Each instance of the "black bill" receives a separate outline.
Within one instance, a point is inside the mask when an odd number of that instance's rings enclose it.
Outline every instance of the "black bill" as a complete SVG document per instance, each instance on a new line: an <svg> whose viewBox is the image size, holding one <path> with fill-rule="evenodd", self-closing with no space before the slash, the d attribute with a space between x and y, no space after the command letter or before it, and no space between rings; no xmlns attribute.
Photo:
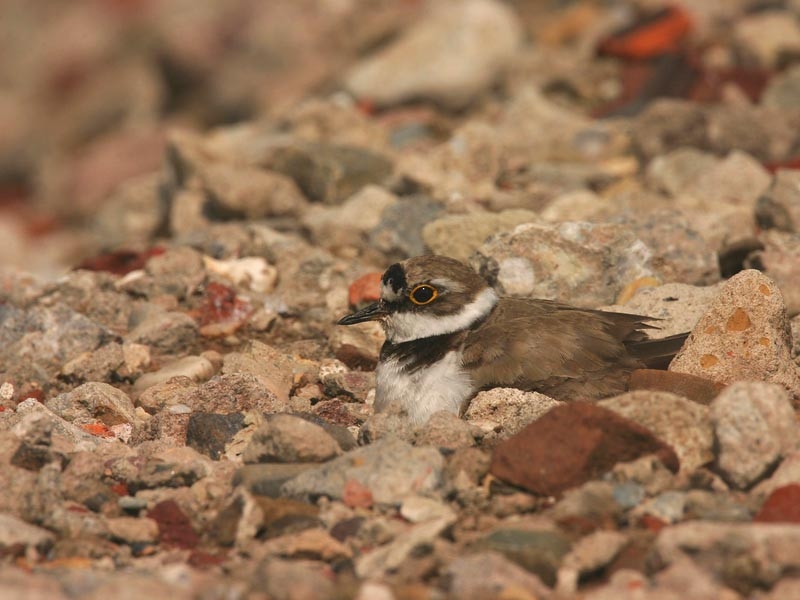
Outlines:
<svg viewBox="0 0 800 600"><path fill-rule="evenodd" d="M384 303L379 301L369 305L362 309L340 319L337 324L342 325L351 325L368 321L378 320L385 316L387 313Z"/></svg>

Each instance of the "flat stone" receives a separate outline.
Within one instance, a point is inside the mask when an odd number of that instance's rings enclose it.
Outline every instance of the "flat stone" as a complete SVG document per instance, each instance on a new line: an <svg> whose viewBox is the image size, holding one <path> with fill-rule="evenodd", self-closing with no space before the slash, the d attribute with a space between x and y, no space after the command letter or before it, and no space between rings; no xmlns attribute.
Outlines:
<svg viewBox="0 0 800 600"><path fill-rule="evenodd" d="M295 497L309 497L326 496L336 499L342 499L348 480L355 480L370 490L376 503L383 504L399 504L405 496L413 493L436 494L443 485L442 475L445 461L438 451L430 447L416 448L396 438L389 437L377 441L368 446L351 451L324 464L304 472L281 486L283 494Z"/></svg>
<svg viewBox="0 0 800 600"><path fill-rule="evenodd" d="M556 581L556 574L562 560L570 550L571 543L564 535L556 531L544 530L531 530L504 528L492 532L475 543L474 548L478 551L494 551L502 554L531 573L535 574L547 585L554 585Z"/></svg>
<svg viewBox="0 0 800 600"><path fill-rule="evenodd" d="M219 414L207 413L193 413L189 417L186 435L186 444L191 447L217 461L223 454L228 443L232 440L234 435L244 427L244 416L240 413Z"/></svg>
<svg viewBox="0 0 800 600"><path fill-rule="evenodd" d="M46 402L48 408L66 420L78 424L92 423L98 421L109 426L118 425L124 423L133 423L135 419L133 402L124 392L108 384L96 382L88 382L65 394L60 395Z"/></svg>
<svg viewBox="0 0 800 600"><path fill-rule="evenodd" d="M450 581L449 590L452 597L467 600L482 600L493 597L499 598L519 594L521 590L531 591L531 598L547 598L550 594L550 590L537 576L496 551L482 551L468 554L457 558L448 565L446 571Z"/></svg>
<svg viewBox="0 0 800 600"><path fill-rule="evenodd" d="M562 403L538 392L527 392L513 388L493 388L478 393L470 402L463 417L476 427L480 428L487 439L505 439L517 433L526 426L539 418L552 408Z"/></svg>
<svg viewBox="0 0 800 600"><path fill-rule="evenodd" d="M556 495L609 471L617 462L626 462L654 452L673 472L679 469L679 461L673 449L658 438L649 430L602 407L578 402L555 407L512 437L499 443L495 448L490 472L500 479L539 495Z"/></svg>
<svg viewBox="0 0 800 600"><path fill-rule="evenodd" d="M342 450L334 438L326 432L324 428L300 417L288 414L268 415L264 422L256 428L249 443L245 449L242 458L246 464L265 462L294 463L301 462L324 462L342 454Z"/></svg>
<svg viewBox="0 0 800 600"><path fill-rule="evenodd" d="M302 473L315 467L314 463L297 463L293 464L279 463L260 463L245 465L237 470L233 479L233 486L242 485L255 496L262 496L277 498L281 496L281 488L287 482Z"/></svg>

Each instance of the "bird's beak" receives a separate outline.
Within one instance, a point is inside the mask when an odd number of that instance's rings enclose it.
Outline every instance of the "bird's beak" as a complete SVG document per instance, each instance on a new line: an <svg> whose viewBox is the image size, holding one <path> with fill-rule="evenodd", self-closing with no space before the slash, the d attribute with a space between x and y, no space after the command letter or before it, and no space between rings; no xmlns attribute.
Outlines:
<svg viewBox="0 0 800 600"><path fill-rule="evenodd" d="M384 301L379 301L369 305L362 309L340 319L337 324L342 325L351 325L368 321L379 320L388 314Z"/></svg>

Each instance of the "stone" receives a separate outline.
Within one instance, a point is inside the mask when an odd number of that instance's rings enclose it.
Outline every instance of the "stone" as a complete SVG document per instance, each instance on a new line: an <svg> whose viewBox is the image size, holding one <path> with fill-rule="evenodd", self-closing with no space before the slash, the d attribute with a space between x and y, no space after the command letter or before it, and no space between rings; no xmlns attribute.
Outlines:
<svg viewBox="0 0 800 600"><path fill-rule="evenodd" d="M766 381L781 384L794 395L800 394L800 379L791 357L791 342L786 313L781 292L769 278L755 270L744 270L728 280L697 325L683 347L670 364L671 371L693 374L727 384L739 380Z"/></svg>
<svg viewBox="0 0 800 600"><path fill-rule="evenodd" d="M400 507L399 513L402 517L412 523L419 523L442 518L452 518L456 516L455 512L447 505L437 500L417 495L413 495L404 499Z"/></svg>
<svg viewBox="0 0 800 600"><path fill-rule="evenodd" d="M684 100L664 98L651 101L628 125L632 145L636 153L647 161L681 148L694 148L703 149L708 147L707 116L702 107L696 103Z"/></svg>
<svg viewBox="0 0 800 600"><path fill-rule="evenodd" d="M15 545L20 545L26 548L33 548L43 556L52 546L55 540L55 535L46 529L26 522L12 515L6 514L0 514L0 549L5 550L12 549Z"/></svg>
<svg viewBox="0 0 800 600"><path fill-rule="evenodd" d="M625 226L604 223L567 222L554 225L523 224L508 232L496 235L478 249L469 263L503 294L557 300L588 307L612 303L621 290L631 282L641 277L657 274L653 260L652 251Z"/></svg>
<svg viewBox="0 0 800 600"><path fill-rule="evenodd" d="M603 474L619 462L626 462L648 454L656 454L671 471L678 471L679 461L673 449L655 436L651 431L607 409L587 403L570 403L554 408L514 436L501 442L495 447L492 459L491 472L495 477L539 495L554 496Z"/></svg>
<svg viewBox="0 0 800 600"><path fill-rule="evenodd" d="M470 402L463 417L473 425L480 428L486 440L505 439L517 433L530 423L535 421L552 408L562 403L538 392L527 392L513 388L493 388L478 393Z"/></svg>
<svg viewBox="0 0 800 600"><path fill-rule="evenodd" d="M763 480L753 488L753 493L763 497L768 495L777 489L792 484L800 484L800 451L795 450L788 453L768 479Z"/></svg>
<svg viewBox="0 0 800 600"><path fill-rule="evenodd" d="M709 405L725 386L724 384L694 375L656 369L637 369L631 373L628 388L630 392L641 391L659 391L674 394L705 406Z"/></svg>
<svg viewBox="0 0 800 600"><path fill-rule="evenodd" d="M348 145L341 145L317 142L318 143L291 143L273 150L272 154L266 165L270 169L291 177L309 200L330 205L338 205L368 184L380 184L391 175L393 168L392 162L386 157L367 148Z"/></svg>
<svg viewBox="0 0 800 600"><path fill-rule="evenodd" d="M777 523L800 523L800 484L790 484L785 486L777 488L769 495L760 509L753 519L754 522Z"/></svg>
<svg viewBox="0 0 800 600"><path fill-rule="evenodd" d="M738 20L733 29L734 38L744 51L755 57L761 66L769 68L777 66L782 56L795 54L800 51L800 28L789 11L768 11L762 14L753 14L745 16Z"/></svg>
<svg viewBox="0 0 800 600"><path fill-rule="evenodd" d="M800 313L800 286L796 285L800 278L800 233L790 233L774 230L764 232L758 239L763 247L752 252L747 256L744 262L744 267L751 267L763 272L775 283L782 293L788 315L795 315Z"/></svg>
<svg viewBox="0 0 800 600"><path fill-rule="evenodd" d="M218 163L208 165L199 172L208 199L205 211L220 220L229 218L258 219L270 217L295 216L302 213L307 201L298 187L292 179L282 174L246 166Z"/></svg>
<svg viewBox="0 0 800 600"><path fill-rule="evenodd" d="M263 496L277 498L281 496L281 487L287 482L302 473L315 467L314 463L297 463L293 464L279 463L259 463L245 465L236 471L233 480L233 486L242 485L251 493L257 496Z"/></svg>
<svg viewBox="0 0 800 600"><path fill-rule="evenodd" d="M138 176L122 182L100 206L94 217L94 230L109 248L123 247L153 239L166 220L166 210L160 198L160 189L164 185L162 173L156 172Z"/></svg>
<svg viewBox="0 0 800 600"><path fill-rule="evenodd" d="M795 64L778 73L770 79L761 97L761 105L767 107L783 111L797 107L800 94L800 69Z"/></svg>
<svg viewBox="0 0 800 600"><path fill-rule="evenodd" d="M249 374L253 376L264 386L268 389L281 401L288 401L294 378L294 372L297 368L296 362L289 356L279 351L275 348L254 340L247 346L243 352L234 352L225 355L222 370L222 374Z"/></svg>
<svg viewBox="0 0 800 600"><path fill-rule="evenodd" d="M208 381L216 372L216 367L207 357L194 355L180 358L163 366L158 370L141 375L134 384L134 390L141 393L157 385L177 377L185 378L194 382Z"/></svg>
<svg viewBox="0 0 800 600"><path fill-rule="evenodd" d="M188 315L181 312L164 310L149 304L148 309L133 316L130 329L124 337L125 342L143 344L151 347L155 352L164 353L175 353L184 348L191 346L198 336L199 331L197 323Z"/></svg>
<svg viewBox="0 0 800 600"><path fill-rule="evenodd" d="M721 523L697 521L688 521L663 529L657 537L653 551L653 558L667 566L682 561L688 557L705 572L709 572L720 579L728 586L746 595L756 588L769 588L777 582L783 574L797 570L800 554L800 525L784 523Z"/></svg>
<svg viewBox="0 0 800 600"><path fill-rule="evenodd" d="M681 472L689 473L714 460L714 436L708 408L667 392L634 391L612 398L600 401L598 405L611 410L624 417L648 429L674 449L679 459Z"/></svg>
<svg viewBox="0 0 800 600"><path fill-rule="evenodd" d="M396 438L388 437L343 455L317 467L304 472L282 485L282 493L292 497L311 497L326 496L336 499L342 498L347 481L356 480L370 490L376 503L393 505L401 502L402 498L412 493L429 494L435 495L442 487L444 460L437 450L428 447L416 448Z"/></svg>
<svg viewBox="0 0 800 600"><path fill-rule="evenodd" d="M646 167L646 181L653 187L672 196L677 196L685 191L693 181L716 165L720 160L712 154L701 150L694 147L681 147L664 154L654 157Z"/></svg>
<svg viewBox="0 0 800 600"><path fill-rule="evenodd" d="M245 289L260 294L268 294L274 291L277 282L278 274L276 267L272 266L263 257L246 257L217 260L204 255L203 260L205 267L209 274L223 279L241 289Z"/></svg>
<svg viewBox="0 0 800 600"><path fill-rule="evenodd" d="M456 415L445 411L440 411L433 414L423 426L416 428L414 436L414 446L432 446L452 450L459 448L474 446L476 442L476 429Z"/></svg>
<svg viewBox="0 0 800 600"><path fill-rule="evenodd" d="M446 570L449 580L449 592L451 597L466 600L481 600L488 598L514 597L528 600L527 596L522 595L523 590L531 593L530 598L548 598L551 592L538 577L496 551L482 551L468 554L458 557L447 566Z"/></svg>
<svg viewBox="0 0 800 600"><path fill-rule="evenodd" d="M383 211L381 221L369 234L369 242L370 246L388 257L389 261L394 261L417 255L425 254L427 250L422 234L424 226L441 215L445 211L442 203L424 194L415 194L404 197L398 202L389 206Z"/></svg>
<svg viewBox="0 0 800 600"><path fill-rule="evenodd" d="M463 108L496 81L502 68L510 63L522 39L522 29L513 12L503 4L490 0L469 0L454 13L445 5L436 5L417 23L402 33L400 37L384 49L356 64L346 77L345 84L351 93L377 105L386 106L420 98L429 99L455 109Z"/></svg>
<svg viewBox="0 0 800 600"><path fill-rule="evenodd" d="M385 337L381 325L375 322L369 322L347 327L337 327L332 330L329 339L332 351L337 359L352 369L373 370L377 364L380 351Z"/></svg>
<svg viewBox="0 0 800 600"><path fill-rule="evenodd" d="M423 240L432 253L453 257L465 261L492 235L511 229L523 223L538 222L539 218L535 212L522 209L509 209L498 213L478 212L460 215L449 215L443 216L426 224L423 228L422 233Z"/></svg>
<svg viewBox="0 0 800 600"><path fill-rule="evenodd" d="M498 552L540 578L546 584L551 586L555 584L557 571L562 560L570 550L571 544L565 536L557 531L545 530L532 530L504 528L495 530L479 540L474 545L474 550Z"/></svg>
<svg viewBox="0 0 800 600"><path fill-rule="evenodd" d="M775 384L742 381L732 384L723 390L711 405L710 414L718 447L717 465L726 479L740 489L746 488L760 480L785 456L797 449L800 434L792 406L784 389Z"/></svg>
<svg viewBox="0 0 800 600"><path fill-rule="evenodd" d="M269 415L255 430L249 443L245 449L241 459L247 464L266 462L293 463L312 462L324 462L342 454L342 450L334 438L321 427L303 418L288 414Z"/></svg>
<svg viewBox="0 0 800 600"><path fill-rule="evenodd" d="M124 423L131 423L135 422L134 405L130 398L122 391L108 384L96 382L88 382L65 394L62 394L44 403L48 408L66 420L78 424L86 424L98 421L108 426L118 425Z"/></svg>
<svg viewBox="0 0 800 600"><path fill-rule="evenodd" d="M124 516L107 519L109 533L112 539L129 545L140 544L152 544L157 543L159 532L158 524L155 520L148 518L141 518Z"/></svg>
<svg viewBox="0 0 800 600"><path fill-rule="evenodd" d="M209 457L214 460L218 460L224 453L227 444L231 442L235 434L244 427L244 416L240 413L219 414L207 413L194 413L189 415L186 433L186 445Z"/></svg>
<svg viewBox="0 0 800 600"><path fill-rule="evenodd" d="M774 229L787 232L800 232L800 173L794 169L779 169L774 175L770 185L758 199L755 209L755 214L758 225L765 229ZM800 77L800 67L794 69Z"/></svg>
<svg viewBox="0 0 800 600"><path fill-rule="evenodd" d="M264 385L264 379L246 372L232 372L216 376L196 388L192 396L191 409L200 412L226 414L251 410L256 410L267 413L287 412L289 408L288 400L284 400L276 396L272 388Z"/></svg>
<svg viewBox="0 0 800 600"><path fill-rule="evenodd" d="M627 536L619 532L613 531L597 531L582 538L571 547L569 552L564 556L557 573L557 590L562 594L573 594L577 591L578 581L581 575L596 572L611 563L617 555L628 542Z"/></svg>

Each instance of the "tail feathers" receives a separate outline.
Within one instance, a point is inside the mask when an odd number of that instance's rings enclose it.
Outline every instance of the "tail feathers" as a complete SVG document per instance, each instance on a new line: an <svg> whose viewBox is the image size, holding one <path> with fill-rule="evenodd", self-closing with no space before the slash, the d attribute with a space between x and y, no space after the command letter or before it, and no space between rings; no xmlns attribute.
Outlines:
<svg viewBox="0 0 800 600"><path fill-rule="evenodd" d="M690 332L685 332L663 338L638 340L626 343L627 348L631 354L649 368L666 370L673 357L679 352L688 336Z"/></svg>

